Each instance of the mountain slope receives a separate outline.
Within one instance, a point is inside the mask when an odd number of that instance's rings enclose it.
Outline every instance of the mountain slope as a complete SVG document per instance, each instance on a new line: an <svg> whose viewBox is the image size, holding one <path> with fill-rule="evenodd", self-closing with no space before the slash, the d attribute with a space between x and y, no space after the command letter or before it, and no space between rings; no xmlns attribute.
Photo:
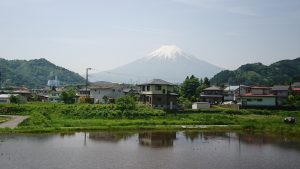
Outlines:
<svg viewBox="0 0 300 169"><path fill-rule="evenodd" d="M268 85L283 84L287 84L292 81L300 81L300 58L292 60L285 60L279 61L268 66L264 65L260 63L249 64L243 65L236 70L233 71L225 70L215 75L211 80L211 84L228 84L228 82L231 84L235 84L239 83L247 85Z"/></svg>
<svg viewBox="0 0 300 169"><path fill-rule="evenodd" d="M57 66L50 62L45 59L38 59L26 61L27 60L7 60L0 58L0 70L2 75L1 80L2 84L9 84L13 86L20 86L25 85L26 87L35 88L43 87L47 84L47 80L53 79L57 75L62 84L75 84L84 83L84 78L79 75L64 68Z"/></svg>
<svg viewBox="0 0 300 169"><path fill-rule="evenodd" d="M119 82L134 83L138 83L146 81L155 78L160 78L171 82L178 83L182 82L188 75L194 75L200 78L211 77L223 69L206 62L186 53L179 48L175 46L162 46L162 47L152 52L146 56L140 59L130 63L109 71L102 72L95 74L91 75L91 79L94 81L104 80L107 81Z"/></svg>

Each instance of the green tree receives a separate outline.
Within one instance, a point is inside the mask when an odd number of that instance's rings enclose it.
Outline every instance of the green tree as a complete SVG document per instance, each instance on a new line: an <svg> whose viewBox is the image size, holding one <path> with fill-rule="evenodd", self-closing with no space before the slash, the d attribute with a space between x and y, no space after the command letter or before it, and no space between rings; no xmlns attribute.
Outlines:
<svg viewBox="0 0 300 169"><path fill-rule="evenodd" d="M10 103L12 103L19 104L21 101L19 97L12 95L11 95L9 99L10 99Z"/></svg>
<svg viewBox="0 0 300 169"><path fill-rule="evenodd" d="M129 96L122 96L124 97L120 97L116 99L116 107L117 109L122 111L123 112L129 110L134 110L136 109L136 105L137 103L133 97Z"/></svg>
<svg viewBox="0 0 300 169"><path fill-rule="evenodd" d="M207 86L208 88L210 86L210 82L208 78L206 77L205 76L203 84Z"/></svg>
<svg viewBox="0 0 300 169"><path fill-rule="evenodd" d="M70 90L66 91L63 91L60 97L66 105L67 104L71 104L75 103L75 97L76 95L74 90Z"/></svg>
<svg viewBox="0 0 300 169"><path fill-rule="evenodd" d="M183 106L183 108L187 109L191 109L192 105L192 102L186 98L185 98L181 96L182 97L179 97L178 101L181 106Z"/></svg>
<svg viewBox="0 0 300 169"><path fill-rule="evenodd" d="M189 77L187 76L185 80L181 86L180 89L180 93L182 97L186 98L191 101L196 101L198 97L199 93L198 94L197 89L200 86L200 82L198 78L197 78L193 75Z"/></svg>

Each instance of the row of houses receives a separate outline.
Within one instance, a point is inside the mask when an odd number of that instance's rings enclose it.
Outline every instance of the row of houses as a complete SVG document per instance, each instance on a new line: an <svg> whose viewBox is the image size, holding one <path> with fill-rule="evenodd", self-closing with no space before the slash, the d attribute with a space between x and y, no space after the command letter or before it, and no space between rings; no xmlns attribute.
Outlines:
<svg viewBox="0 0 300 169"><path fill-rule="evenodd" d="M107 83L95 84L90 86L86 89L80 89L76 95L78 99L81 97L88 97L92 99L94 103L106 103L105 97L111 100L115 99L124 95L129 95L136 96L139 100L141 102L155 108L173 109L178 107L177 99L178 95L175 91L175 85L166 81L159 79L153 79L153 80L136 86L132 86L123 84L111 83Z"/></svg>
<svg viewBox="0 0 300 169"><path fill-rule="evenodd" d="M149 82L137 85L133 85L110 83L105 82L93 84L85 88L78 90L76 94L76 100L87 97L92 99L93 103L105 103L110 102L119 97L126 95L131 95L136 97L141 102L155 108L171 109L175 109L179 108L178 99L178 95L176 91L176 85L160 79L154 79ZM212 86L205 89L199 95L198 101L210 104L218 104L237 103L244 107L251 106L281 106L286 103L289 95L292 94L300 95L300 82L297 82L290 85L276 85L271 87L253 86L248 86L244 85L223 87L217 86ZM53 88L49 87L42 89L33 89L31 90L24 88L18 88L0 95L0 103L2 102L8 103L11 95L18 95L24 97L27 101L35 97L37 100L47 102L60 102L60 95L64 88Z"/></svg>
<svg viewBox="0 0 300 169"><path fill-rule="evenodd" d="M300 82L296 82L290 85L276 85L271 87L259 86L245 86L245 85L222 87L216 86L212 86L203 90L203 91L200 95L200 101L205 102L212 104L219 104L228 102L232 102L239 103L243 106L247 107L248 106L269 106L267 107L274 106L282 106L287 103L288 97L290 94L300 95Z"/></svg>

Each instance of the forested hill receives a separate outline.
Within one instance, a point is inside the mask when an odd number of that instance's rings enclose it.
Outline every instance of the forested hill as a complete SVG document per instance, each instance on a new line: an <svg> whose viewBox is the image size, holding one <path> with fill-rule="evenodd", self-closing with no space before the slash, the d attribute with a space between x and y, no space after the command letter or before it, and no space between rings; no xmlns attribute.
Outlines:
<svg viewBox="0 0 300 169"><path fill-rule="evenodd" d="M288 84L293 81L300 81L300 58L292 60L285 60L279 61L268 66L264 65L260 63L249 64L243 65L236 70L232 71L226 70L221 72L217 74L209 81L213 84L238 84L238 83L246 85L267 85L284 84Z"/></svg>
<svg viewBox="0 0 300 169"><path fill-rule="evenodd" d="M26 61L27 60L7 60L0 58L1 86L24 86L32 88L38 88L42 87L46 85L48 80L53 79L57 75L62 85L69 84L83 84L85 79L78 74L61 67L57 66L50 62L45 59L38 59Z"/></svg>

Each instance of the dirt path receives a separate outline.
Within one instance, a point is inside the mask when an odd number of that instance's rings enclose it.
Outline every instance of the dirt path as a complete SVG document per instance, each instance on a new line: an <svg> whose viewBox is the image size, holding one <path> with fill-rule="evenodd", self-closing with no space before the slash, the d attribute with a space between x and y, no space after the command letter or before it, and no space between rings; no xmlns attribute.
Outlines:
<svg viewBox="0 0 300 169"><path fill-rule="evenodd" d="M11 118L7 121L2 123L0 123L0 128L15 128L22 122L28 118L28 116L22 116L6 115L0 115L0 116L4 117L8 117Z"/></svg>

